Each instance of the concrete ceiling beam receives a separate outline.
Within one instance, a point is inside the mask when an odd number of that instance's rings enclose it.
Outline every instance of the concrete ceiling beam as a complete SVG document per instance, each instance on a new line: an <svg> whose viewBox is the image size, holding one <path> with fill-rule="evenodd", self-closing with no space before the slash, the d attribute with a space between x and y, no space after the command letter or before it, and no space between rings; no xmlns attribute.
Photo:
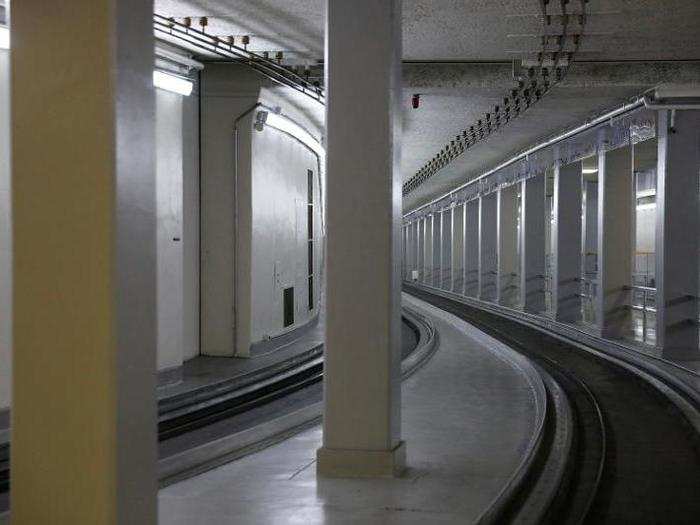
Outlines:
<svg viewBox="0 0 700 525"><path fill-rule="evenodd" d="M568 76L558 85L563 88L584 88L625 87L637 86L644 87L671 80L675 83L700 83L700 60L684 62L645 62L623 63L618 62L600 63L575 62L571 67ZM485 64L464 64L448 63L416 64L408 63L403 65L403 80L405 89L461 90L502 88L505 92L517 83L513 78L511 65L499 63Z"/></svg>

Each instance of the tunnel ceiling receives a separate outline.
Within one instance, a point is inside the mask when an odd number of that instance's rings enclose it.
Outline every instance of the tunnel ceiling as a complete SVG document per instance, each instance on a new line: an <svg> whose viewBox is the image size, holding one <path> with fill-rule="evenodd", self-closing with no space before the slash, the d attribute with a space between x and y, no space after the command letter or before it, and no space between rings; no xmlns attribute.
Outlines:
<svg viewBox="0 0 700 525"><path fill-rule="evenodd" d="M523 115L472 148L403 199L406 211L455 187L541 139L580 123L589 117L624 102L660 82L700 82L700 3L696 0L591 0L587 5L588 17L578 53L566 79ZM461 130L478 120L514 86L511 61L528 57L537 47L542 29L539 0L403 0L404 107L403 112L402 177L407 180ZM178 18L208 16L207 33L223 36L251 36L251 51L283 51L288 64L312 64L323 59L324 0L215 0L211 1L155 0L155 13ZM421 108L411 110L411 95L421 93Z"/></svg>

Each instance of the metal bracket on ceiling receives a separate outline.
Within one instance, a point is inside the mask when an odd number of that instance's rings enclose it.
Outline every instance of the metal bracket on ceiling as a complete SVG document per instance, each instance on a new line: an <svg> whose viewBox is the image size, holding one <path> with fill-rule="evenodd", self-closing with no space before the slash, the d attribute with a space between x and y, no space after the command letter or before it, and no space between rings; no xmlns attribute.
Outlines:
<svg viewBox="0 0 700 525"><path fill-rule="evenodd" d="M211 35L201 30L193 28L191 17L185 18L182 23L174 19L155 14L153 20L154 30L158 39L167 42L176 42L184 48L194 48L216 56L222 59L239 62L255 70L272 80L293 89L324 105L325 98L323 89L318 82L310 82L285 66L262 55L248 50L247 45L250 40L243 39L244 47L236 46L232 39ZM206 25L201 26L203 30L208 24L208 20Z"/></svg>

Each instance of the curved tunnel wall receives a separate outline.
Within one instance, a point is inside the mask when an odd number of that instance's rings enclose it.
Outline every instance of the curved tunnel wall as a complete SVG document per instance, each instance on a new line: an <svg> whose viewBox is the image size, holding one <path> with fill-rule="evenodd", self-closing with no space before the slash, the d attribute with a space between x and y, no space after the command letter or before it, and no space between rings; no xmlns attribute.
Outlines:
<svg viewBox="0 0 700 525"><path fill-rule="evenodd" d="M671 127L671 111L635 107L618 116L506 162L501 167L404 216L404 280L574 324L605 338L639 343L665 357L680 360L698 360L698 221L697 188L699 111L679 111ZM676 260L684 260L683 268L670 270ZM673 236L678 229L684 230L686 241Z"/></svg>
<svg viewBox="0 0 700 525"><path fill-rule="evenodd" d="M297 141L264 125L260 132L254 128L258 104L280 109L282 113L317 137L322 135L323 107L286 88L276 86L244 66L232 64L208 64L202 74L202 269L201 314L202 354L218 356L248 356L252 345L302 326L315 318L319 308L308 310L307 193L308 169L313 171L315 203L322 203L318 162ZM284 290L292 288L294 319L291 325L284 320ZM321 205L313 209L314 239L322 241L322 222ZM311 267L321 269L321 242L314 244ZM313 302L317 305L320 298L320 277L313 282Z"/></svg>

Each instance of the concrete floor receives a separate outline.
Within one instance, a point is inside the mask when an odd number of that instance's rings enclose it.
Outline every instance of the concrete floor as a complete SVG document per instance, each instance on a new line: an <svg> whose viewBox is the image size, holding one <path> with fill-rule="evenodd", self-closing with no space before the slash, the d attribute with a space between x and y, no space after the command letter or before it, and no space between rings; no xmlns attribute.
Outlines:
<svg viewBox="0 0 700 525"><path fill-rule="evenodd" d="M535 425L535 399L523 373L498 354L498 348L467 324L418 300L404 296L404 301L417 310L433 318L440 335L440 348L429 364L403 384L403 436L407 443L409 469L403 478L378 480L316 479L314 454L321 443L321 427L310 429L278 445L162 490L159 496L160 525L247 523L253 524L406 523L462 523L474 521L496 496L519 462Z"/></svg>
<svg viewBox="0 0 700 525"><path fill-rule="evenodd" d="M182 380L174 384L158 387L157 398L161 399L181 394L236 378L241 377L274 364L280 361L292 358L316 347L324 341L324 328L322 322L314 322L312 326L302 329L286 338L278 338L269 342L265 351L254 352L250 358L198 356L185 362L183 366L183 375Z"/></svg>

